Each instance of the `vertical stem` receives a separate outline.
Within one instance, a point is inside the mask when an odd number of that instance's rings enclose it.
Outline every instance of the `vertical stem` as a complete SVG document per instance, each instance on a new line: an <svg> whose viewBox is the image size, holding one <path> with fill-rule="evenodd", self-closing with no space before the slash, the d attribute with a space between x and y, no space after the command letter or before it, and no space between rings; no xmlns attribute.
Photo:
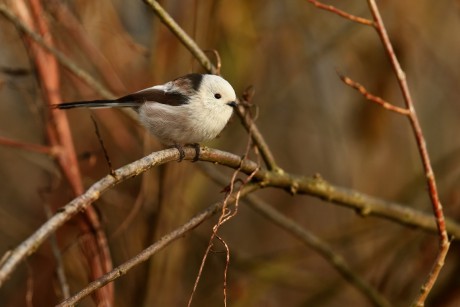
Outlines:
<svg viewBox="0 0 460 307"><path fill-rule="evenodd" d="M447 235L444 215L438 193L435 177L432 168L424 136L414 106L405 75L396 56L385 27L375 0L367 0L375 22L375 29L380 37L392 64L393 69L397 77L406 107L410 112L408 116L415 138L424 169L430 197L439 235L440 242L436 260L426 280L422 286L421 291L414 305L419 306L423 306L425 301L435 282L444 264L444 261L450 244Z"/></svg>

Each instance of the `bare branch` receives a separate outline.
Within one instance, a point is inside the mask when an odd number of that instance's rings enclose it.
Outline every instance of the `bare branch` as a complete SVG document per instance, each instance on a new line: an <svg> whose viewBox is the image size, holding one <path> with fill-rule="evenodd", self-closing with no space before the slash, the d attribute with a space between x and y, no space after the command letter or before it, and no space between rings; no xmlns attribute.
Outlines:
<svg viewBox="0 0 460 307"><path fill-rule="evenodd" d="M435 262L426 280L422 286L420 294L416 300L415 306L423 306L425 301L435 282L442 268L450 245L446 229L445 219L441 203L439 199L436 181L432 168L425 140L414 106L411 94L407 83L406 76L399 63L388 35L375 0L367 0L375 22L375 28L391 61L393 69L397 77L400 88L407 108L410 112L408 115L418 147L424 169L430 197L437 226L439 235L439 248Z"/></svg>
<svg viewBox="0 0 460 307"><path fill-rule="evenodd" d="M284 216L261 199L255 195L246 195L245 200L249 207L257 212L304 243L325 258L340 274L360 291L372 302L377 306L390 306L387 300L379 292L360 277L349 267L344 258L334 252L330 246L312 233L305 229L294 221ZM215 168L204 166L203 168L206 174L219 184L225 184L227 180L222 173L218 172Z"/></svg>
<svg viewBox="0 0 460 307"><path fill-rule="evenodd" d="M321 9L331 12L344 18L354 22L369 26L375 26L374 22L371 20L357 16L350 14L335 7L331 5L327 5L315 0L306 0L318 8Z"/></svg>
<svg viewBox="0 0 460 307"><path fill-rule="evenodd" d="M245 99L252 99L252 95L247 95L243 94L243 98L235 109L235 111L240 119L243 126L251 137L254 143L258 148L263 159L268 169L277 172L284 172L277 164L275 160L274 156L264 138L262 134L256 125L247 107L251 102L250 100L246 101Z"/></svg>
<svg viewBox="0 0 460 307"><path fill-rule="evenodd" d="M187 48L203 67L207 71L213 74L217 74L218 72L217 68L215 67L203 51L195 42L175 21L161 6L157 1L153 0L144 0L145 3L149 5L160 19L183 44Z"/></svg>
<svg viewBox="0 0 460 307"><path fill-rule="evenodd" d="M291 193L306 194L321 198L333 203L351 208L363 215L372 215L382 217L406 225L432 232L436 232L436 225L433 220L432 216L399 204L387 202L352 190L334 186L317 176L313 177L296 176L291 174L272 172L261 169L254 174L255 185L250 186L254 188L275 187L283 189ZM0 288L18 265L27 257L34 253L48 237L73 216L84 210L93 202L100 198L102 194L116 185L130 178L137 176L155 166L179 159L179 152L175 149L169 149L156 152L115 170L115 176L108 175L92 185L86 192L69 203L60 210L27 239L13 250L5 253L0 264ZM239 156L218 150L202 147L200 151L200 160L224 165L235 169L239 167L244 174L251 174L259 165L251 160L242 160ZM460 224L448 220L446 224L449 233L455 237L460 238ZM195 148L184 148L185 160L192 160L195 156Z"/></svg>
<svg viewBox="0 0 460 307"><path fill-rule="evenodd" d="M69 124L65 113L51 110L47 124L47 137L52 147L57 147L61 149L56 156L56 160L75 195L81 195L84 191L82 181ZM90 235L85 242L84 252L89 264L92 278L95 278L112 269L112 262L106 238L101 226L98 216L93 207L88 207L81 218L76 220L82 232ZM21 32L26 45L30 50L31 57L35 65L38 79L41 85L44 101L49 105L60 103L62 99L60 93L60 74L57 61L54 55L46 50L25 32ZM30 29L37 31L45 44L49 47L53 47L54 42L47 22L44 17L42 5L40 0L29 0L28 5L23 1L17 1L12 4L16 10L19 18ZM110 305L113 301L113 284L96 292L96 299L98 303Z"/></svg>
<svg viewBox="0 0 460 307"><path fill-rule="evenodd" d="M132 268L141 263L149 259L153 255L167 246L174 241L183 237L188 232L200 225L204 221L208 219L221 210L224 202L219 202L212 205L192 218L185 224L166 235L134 257L114 269L100 278L92 282L86 287L73 296L63 302L59 306L72 306L99 288L118 278L128 272ZM247 194L258 188L256 185L246 185L241 192L242 196ZM234 202L236 198L234 194L229 201ZM193 155L187 155L189 159L193 159ZM177 158L180 155L176 154Z"/></svg>
<svg viewBox="0 0 460 307"><path fill-rule="evenodd" d="M407 109L398 107L384 100L380 97L374 95L368 92L366 88L364 86L348 77L345 76L339 73L338 74L342 81L347 85L355 89L363 95L366 99L379 105L386 109L394 112L400 114L408 116L411 112Z"/></svg>
<svg viewBox="0 0 460 307"><path fill-rule="evenodd" d="M27 151L54 156L56 156L59 149L55 147L53 147L37 144L26 143L19 141L14 140L0 136L0 145L6 146L14 148L18 148Z"/></svg>
<svg viewBox="0 0 460 307"><path fill-rule="evenodd" d="M348 281L355 287L376 306L391 306L389 302L373 287L364 280L349 267L345 259L334 251L329 245L314 234L292 220L286 217L254 195L248 195L245 200L251 208L289 233L317 252L324 258Z"/></svg>
<svg viewBox="0 0 460 307"><path fill-rule="evenodd" d="M70 290L64 268L64 263L62 257L61 251L60 251L55 233L52 233L50 239L50 243L53 254L56 261L56 272L58 279L63 298L66 299L70 297ZM45 214L49 220L52 216L52 211L49 205L45 202L44 206Z"/></svg>

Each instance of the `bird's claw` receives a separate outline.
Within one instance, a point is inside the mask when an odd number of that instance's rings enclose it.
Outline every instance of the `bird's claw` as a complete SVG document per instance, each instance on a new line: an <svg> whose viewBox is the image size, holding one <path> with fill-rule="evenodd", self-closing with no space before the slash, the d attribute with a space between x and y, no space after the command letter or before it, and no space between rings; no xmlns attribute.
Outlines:
<svg viewBox="0 0 460 307"><path fill-rule="evenodd" d="M193 148L194 146L195 151L195 155L192 161L193 162L195 162L199 160L200 154L200 145L197 143L192 144Z"/></svg>
<svg viewBox="0 0 460 307"><path fill-rule="evenodd" d="M184 150L182 146L178 144L174 144L174 146L179 152L179 161L177 162L181 162L185 157L185 153Z"/></svg>

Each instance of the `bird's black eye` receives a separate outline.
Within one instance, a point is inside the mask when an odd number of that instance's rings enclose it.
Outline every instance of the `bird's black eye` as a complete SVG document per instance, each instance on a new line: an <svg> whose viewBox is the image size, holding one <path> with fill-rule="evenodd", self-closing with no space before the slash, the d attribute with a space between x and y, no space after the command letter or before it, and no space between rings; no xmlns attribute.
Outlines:
<svg viewBox="0 0 460 307"><path fill-rule="evenodd" d="M220 99L222 97L221 94L217 93L215 95L214 93L214 97L217 99Z"/></svg>

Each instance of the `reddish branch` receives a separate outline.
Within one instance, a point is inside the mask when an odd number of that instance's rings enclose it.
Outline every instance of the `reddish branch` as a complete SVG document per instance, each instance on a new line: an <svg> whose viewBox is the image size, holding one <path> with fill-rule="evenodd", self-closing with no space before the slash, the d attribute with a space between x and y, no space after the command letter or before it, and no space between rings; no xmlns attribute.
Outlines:
<svg viewBox="0 0 460 307"><path fill-rule="evenodd" d="M373 22L364 24L371 25L375 28L389 57L393 69L395 73L402 93L406 108L399 108L385 101L381 98L370 94L361 84L341 75L341 79L348 85L357 90L367 99L378 104L387 109L405 115L409 118L422 162L424 169L430 197L440 240L439 247L435 262L426 280L421 288L421 292L415 303L416 306L423 306L428 295L437 279L443 265L450 245L446 228L445 219L438 193L435 177L432 168L425 140L418 117L417 116L404 71L403 71L397 58L385 27L375 0L368 0L368 4L373 17ZM325 5L313 0L307 0L311 3L320 8L328 10L352 21L361 23L355 16L342 12L333 7Z"/></svg>
<svg viewBox="0 0 460 307"><path fill-rule="evenodd" d="M61 148L56 157L59 165L76 196L81 195L84 191L68 120L64 112L56 110L49 110L50 121L46 128L47 136L52 148ZM111 259L105 235L102 231L97 215L93 208L89 207L84 213L84 219L78 219L79 225L84 234L91 234L85 237L83 249L90 264L93 280L111 270L112 266ZM46 51L27 35L23 37L29 48L31 57L36 65L45 100L49 105L56 104L61 102L58 65L54 56ZM34 29L39 33L47 45L53 46L53 40L44 16L40 0L29 0L30 10L23 1L14 1L14 6L20 17L29 28ZM113 284L95 293L98 304L111 305L113 301Z"/></svg>
<svg viewBox="0 0 460 307"><path fill-rule="evenodd" d="M365 25L370 26L374 26L374 22L371 20L357 16L350 14L335 7L331 5L327 5L315 0L306 0L318 8L331 12L349 20Z"/></svg>
<svg viewBox="0 0 460 307"><path fill-rule="evenodd" d="M3 137L0 136L0 145L2 145L17 148L28 151L33 152L50 155L53 156L57 155L59 149L57 148L36 144L26 143L10 139Z"/></svg>
<svg viewBox="0 0 460 307"><path fill-rule="evenodd" d="M404 71L402 69L392 46L375 0L367 0L375 22L375 29L380 37L392 64L392 67L397 77L398 81L406 106L409 111L408 117L410 121L418 147L424 169L434 214L439 234L440 241L438 253L434 264L426 280L422 286L420 294L415 302L416 306L423 306L428 295L437 279L443 265L450 245L446 228L444 215L438 193L435 177L432 168L424 137L414 106Z"/></svg>
<svg viewBox="0 0 460 307"><path fill-rule="evenodd" d="M365 87L359 83L346 76L339 74L339 76L344 83L349 86L355 89L363 95L366 99L379 105L388 110L404 115L408 115L411 113L408 109L395 106L392 104L382 99L382 98L369 93Z"/></svg>

